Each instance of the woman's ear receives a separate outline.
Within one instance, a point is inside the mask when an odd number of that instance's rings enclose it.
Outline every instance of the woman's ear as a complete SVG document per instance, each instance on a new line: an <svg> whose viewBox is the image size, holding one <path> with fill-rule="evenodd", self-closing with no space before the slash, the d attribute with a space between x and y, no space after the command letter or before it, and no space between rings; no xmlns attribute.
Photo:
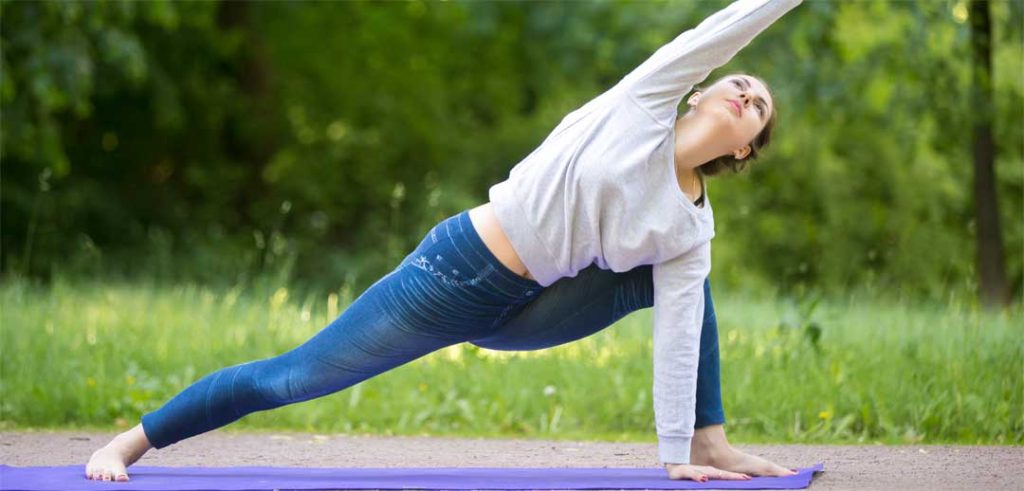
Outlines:
<svg viewBox="0 0 1024 491"><path fill-rule="evenodd" d="M737 160L742 160L746 158L751 152L751 148L749 144L738 149L733 152L733 158Z"/></svg>
<svg viewBox="0 0 1024 491"><path fill-rule="evenodd" d="M701 92L700 91L696 91L691 94L691 95L687 100L687 104L692 107L696 106L699 102L701 96Z"/></svg>

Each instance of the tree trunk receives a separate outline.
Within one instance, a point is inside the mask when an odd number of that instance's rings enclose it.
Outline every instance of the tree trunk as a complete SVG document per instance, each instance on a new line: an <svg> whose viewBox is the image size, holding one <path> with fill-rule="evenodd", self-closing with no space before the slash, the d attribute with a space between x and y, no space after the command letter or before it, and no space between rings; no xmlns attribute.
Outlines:
<svg viewBox="0 0 1024 491"><path fill-rule="evenodd" d="M276 119L273 95L270 88L271 67L261 35L252 25L252 10L254 3L250 1L225 0L218 4L217 20L218 26L225 31L240 30L246 39L239 64L229 68L246 98L240 102L242 109L232 112L223 129L224 148L229 158L242 164L239 168L245 171L242 184L233 203L242 219L242 226L261 226L261 218L253 215L252 206L266 195L268 191L262 178L263 169L279 147L278 129L273 126Z"/></svg>
<svg viewBox="0 0 1024 491"><path fill-rule="evenodd" d="M992 308L1004 306L1009 302L1009 297L1005 272L1001 229L1000 225L994 167L994 154L995 148L992 132L993 112L991 50L991 27L988 2L981 0L971 0L969 13L972 62L971 111L974 115L973 126L973 149L974 171L973 192L977 239L977 260L980 300L984 306Z"/></svg>

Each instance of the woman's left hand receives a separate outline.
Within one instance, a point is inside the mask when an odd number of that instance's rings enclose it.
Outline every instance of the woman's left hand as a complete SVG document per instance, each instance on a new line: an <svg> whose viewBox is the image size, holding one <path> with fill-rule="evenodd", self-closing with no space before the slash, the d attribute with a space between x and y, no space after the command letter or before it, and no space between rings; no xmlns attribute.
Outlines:
<svg viewBox="0 0 1024 491"><path fill-rule="evenodd" d="M665 467L669 474L669 478L674 480L689 479L699 482L705 482L709 480L747 480L751 479L750 475L722 470L711 466L705 466L685 464L678 464L666 463Z"/></svg>

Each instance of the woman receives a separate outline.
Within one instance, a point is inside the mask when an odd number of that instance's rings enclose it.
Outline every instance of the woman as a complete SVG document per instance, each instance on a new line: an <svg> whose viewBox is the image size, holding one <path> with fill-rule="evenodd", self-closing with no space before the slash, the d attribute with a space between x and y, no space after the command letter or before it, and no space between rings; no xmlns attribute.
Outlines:
<svg viewBox="0 0 1024 491"><path fill-rule="evenodd" d="M468 341L492 349L541 349L594 333L634 310L654 305L654 405L659 457L671 479L749 479L748 474L783 475L791 471L732 449L725 440L717 370L717 330L709 295L710 241L714 234L713 217L702 176L753 158L768 138L776 108L763 82L745 75L728 76L686 99L690 109L680 118L676 108L688 91L801 0L738 0L664 46L612 88L565 117L540 146L511 170L509 179L490 188L490 202L447 219L435 226L401 264L366 290L338 318L305 343L279 356L225 368L202 378L91 456L85 472L90 479L128 480L126 469L146 452L231 423L244 415L333 393L447 346ZM705 376L698 391L698 372Z"/></svg>

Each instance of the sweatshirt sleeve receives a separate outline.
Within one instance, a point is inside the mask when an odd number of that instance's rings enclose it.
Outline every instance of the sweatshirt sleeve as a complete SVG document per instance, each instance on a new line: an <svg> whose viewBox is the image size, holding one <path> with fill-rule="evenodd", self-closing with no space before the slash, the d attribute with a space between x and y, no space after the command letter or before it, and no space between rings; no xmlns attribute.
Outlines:
<svg viewBox="0 0 1024 491"><path fill-rule="evenodd" d="M699 356L699 348L704 306L703 283L710 270L710 241L705 243L672 260L653 265L654 302L653 329L653 398L659 458L662 463L690 463L690 446L695 424L696 384Z"/></svg>
<svg viewBox="0 0 1024 491"><path fill-rule="evenodd" d="M634 101L645 109L658 121L670 125L682 98L698 83L704 80L712 70L725 64L757 35L788 11L797 5L803 0L738 0L707 18L696 27L686 31L662 47L623 79L627 93Z"/></svg>

